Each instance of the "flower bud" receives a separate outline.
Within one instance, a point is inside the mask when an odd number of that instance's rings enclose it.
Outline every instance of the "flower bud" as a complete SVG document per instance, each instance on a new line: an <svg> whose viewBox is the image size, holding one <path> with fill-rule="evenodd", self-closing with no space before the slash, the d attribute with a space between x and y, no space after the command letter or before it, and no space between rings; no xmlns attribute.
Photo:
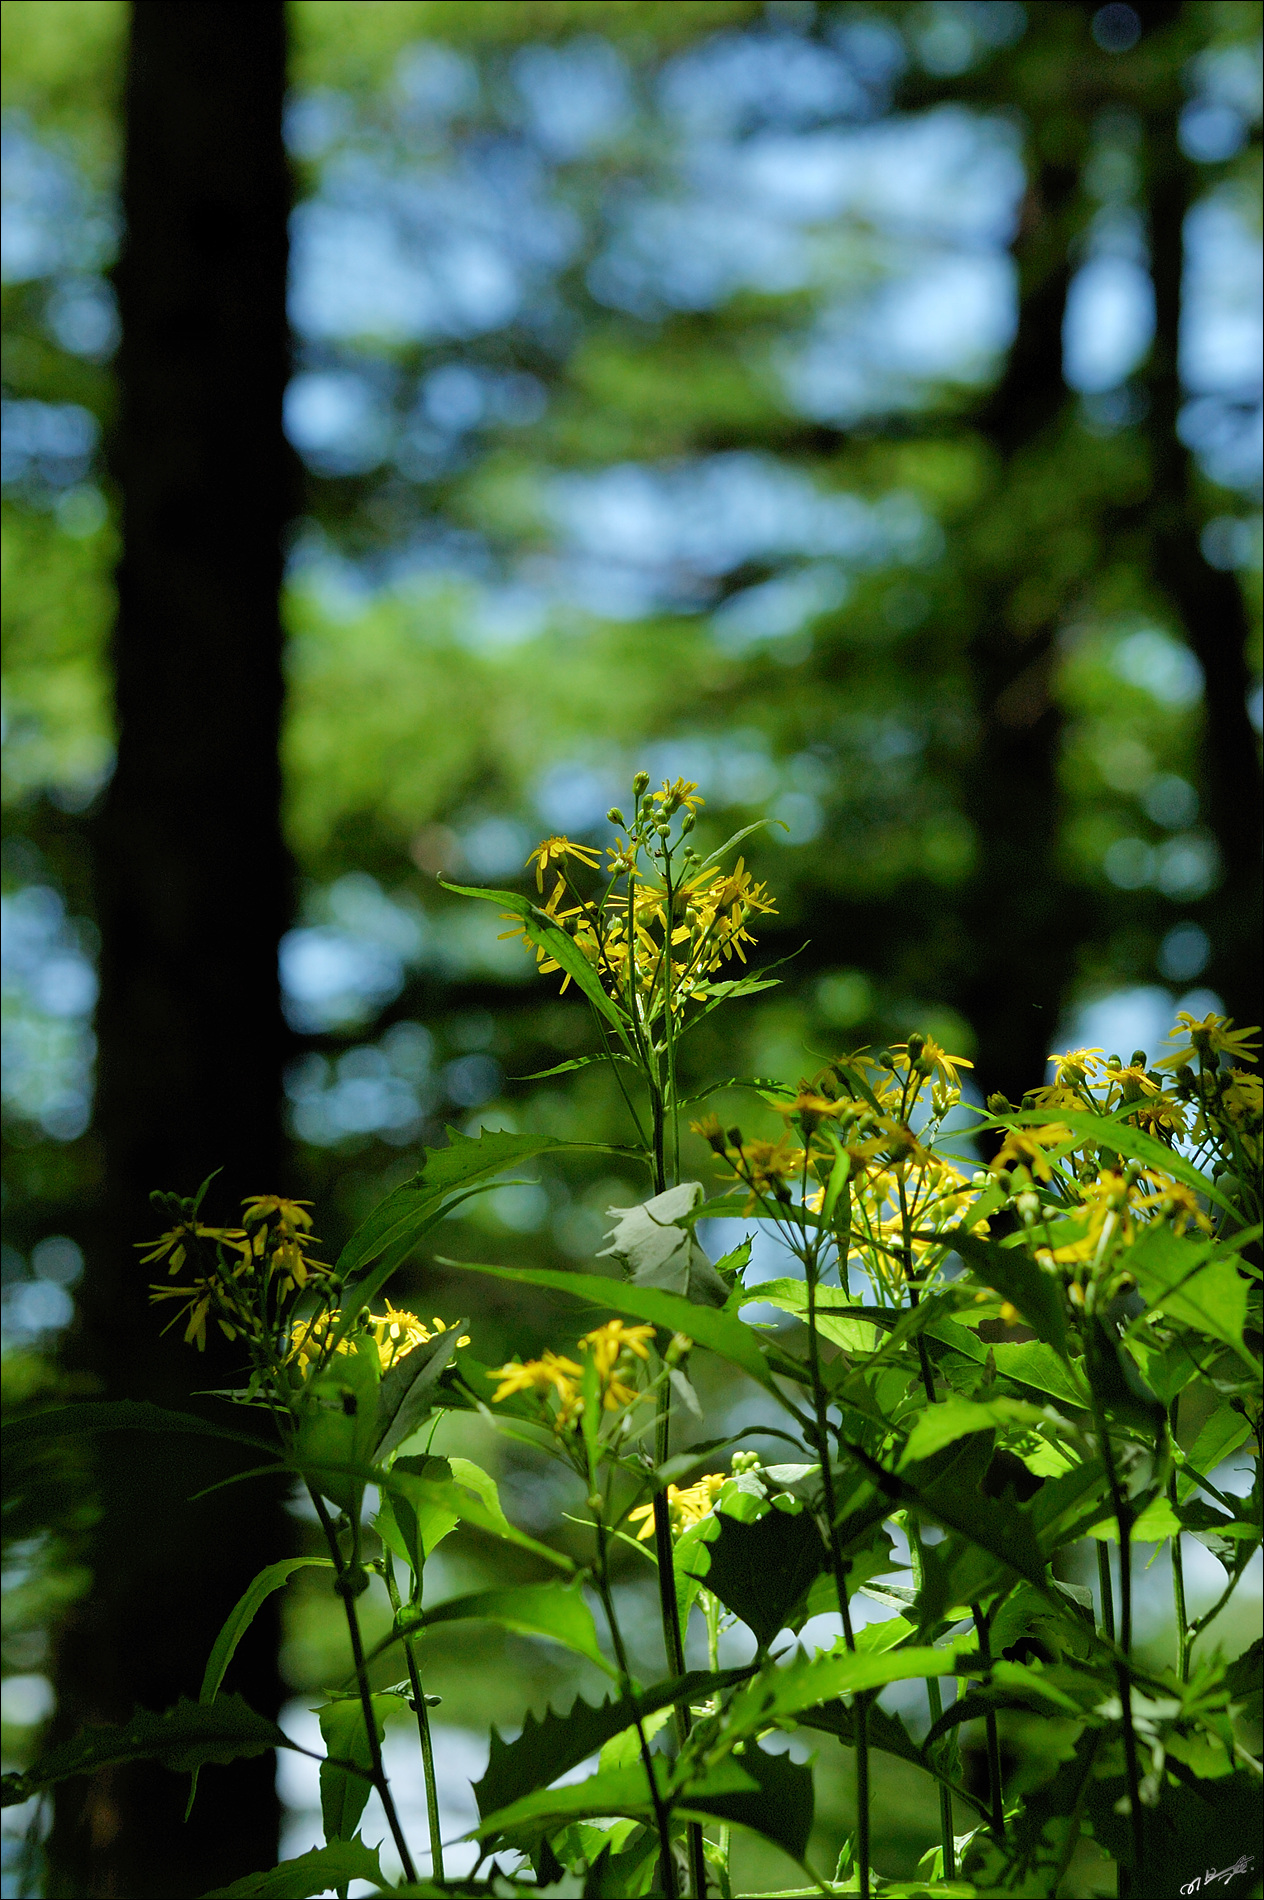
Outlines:
<svg viewBox="0 0 1264 1900"><path fill-rule="evenodd" d="M1143 1070L1145 1069L1148 1061L1148 1056L1146 1050L1138 1049L1132 1053L1129 1066Z"/></svg>
<svg viewBox="0 0 1264 1900"><path fill-rule="evenodd" d="M1012 1112L1013 1106L1002 1092L997 1091L987 1097L987 1108L990 1113L998 1116L1007 1114Z"/></svg>
<svg viewBox="0 0 1264 1900"><path fill-rule="evenodd" d="M910 1063L917 1063L922 1056L925 1048L925 1037L917 1032L913 1032L909 1035L906 1047Z"/></svg>
<svg viewBox="0 0 1264 1900"><path fill-rule="evenodd" d="M727 1132L729 1145L735 1148L741 1149L743 1139L741 1128L737 1125L732 1125Z"/></svg>
<svg viewBox="0 0 1264 1900"><path fill-rule="evenodd" d="M643 771L639 771L635 774L632 784L634 793L638 799L644 795L649 786L649 775Z"/></svg>
<svg viewBox="0 0 1264 1900"><path fill-rule="evenodd" d="M694 811L686 809L681 821L681 827L682 835L687 834L693 829L696 821Z"/></svg>
<svg viewBox="0 0 1264 1900"><path fill-rule="evenodd" d="M612 806L606 814L608 822L620 827L626 828L627 821L621 810L616 806Z"/></svg>

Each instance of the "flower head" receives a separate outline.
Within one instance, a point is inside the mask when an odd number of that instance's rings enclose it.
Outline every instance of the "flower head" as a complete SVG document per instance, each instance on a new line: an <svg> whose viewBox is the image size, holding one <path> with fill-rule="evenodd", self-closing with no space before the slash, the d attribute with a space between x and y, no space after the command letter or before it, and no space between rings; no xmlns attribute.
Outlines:
<svg viewBox="0 0 1264 1900"><path fill-rule="evenodd" d="M561 866L568 857L594 868L600 867L600 854L593 849L574 843L564 836L554 836L541 842L526 860L527 867L535 863L537 889L543 892L545 875L550 865L555 864Z"/></svg>
<svg viewBox="0 0 1264 1900"><path fill-rule="evenodd" d="M1185 1040L1186 1045L1159 1059L1157 1067L1178 1069L1188 1064L1192 1048L1206 1066L1211 1066L1217 1054L1224 1053L1235 1063L1255 1061L1258 1050L1259 1026L1235 1030L1231 1019L1220 1016L1213 1012L1200 1021L1185 1012L1177 1012L1177 1031Z"/></svg>
<svg viewBox="0 0 1264 1900"><path fill-rule="evenodd" d="M691 1486L681 1489L674 1485L668 1485L667 1498L672 1530L677 1535L701 1521L713 1512L715 1500L727 1480L726 1473L710 1473L698 1479ZM630 1521L645 1520L638 1534L638 1541L646 1541L654 1535L653 1503L638 1508L630 1513Z"/></svg>

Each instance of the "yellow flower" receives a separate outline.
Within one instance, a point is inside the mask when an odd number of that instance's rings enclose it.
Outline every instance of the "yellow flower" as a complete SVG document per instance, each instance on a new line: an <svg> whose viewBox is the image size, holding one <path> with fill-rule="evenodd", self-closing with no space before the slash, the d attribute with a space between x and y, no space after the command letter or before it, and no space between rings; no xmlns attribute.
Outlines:
<svg viewBox="0 0 1264 1900"><path fill-rule="evenodd" d="M1157 1067L1177 1069L1187 1065L1194 1050L1208 1066L1214 1054L1224 1052L1234 1061L1252 1062L1256 1059L1257 1045L1254 1041L1261 1034L1258 1026L1235 1031L1231 1019L1210 1013L1201 1021L1184 1012L1177 1014L1177 1029L1186 1039L1186 1045L1159 1059Z"/></svg>
<svg viewBox="0 0 1264 1900"><path fill-rule="evenodd" d="M957 1073L958 1069L973 1069L973 1063L965 1058L948 1054L932 1036L925 1036L921 1053L917 1059L928 1065L931 1070L938 1072L949 1088L959 1091L961 1084ZM908 1044L893 1045L893 1053L902 1052L908 1055Z"/></svg>
<svg viewBox="0 0 1264 1900"><path fill-rule="evenodd" d="M679 777L673 784L664 778L661 791L650 794L650 798L665 816L670 816L683 805L692 813L706 802L697 795L697 784Z"/></svg>
<svg viewBox="0 0 1264 1900"><path fill-rule="evenodd" d="M277 1217L278 1230L292 1233L310 1231L313 1217L305 1210L312 1204L270 1194L248 1197L243 1203L243 1216L248 1227L273 1215Z"/></svg>
<svg viewBox="0 0 1264 1900"><path fill-rule="evenodd" d="M1054 1123L1044 1127L1011 1130L991 1164L991 1173L999 1173L1009 1166L1024 1165L1039 1179L1046 1182L1051 1179L1052 1169L1045 1150L1073 1140L1072 1132L1064 1125Z"/></svg>
<svg viewBox="0 0 1264 1900"><path fill-rule="evenodd" d="M498 1403L519 1392L535 1392L543 1401L552 1390L561 1402L554 1428L561 1431L582 1408L582 1400L574 1384L575 1380L582 1378L582 1368L573 1360L546 1350L540 1359L523 1362L510 1362L488 1372L487 1376L501 1381L493 1397L493 1403Z"/></svg>
<svg viewBox="0 0 1264 1900"><path fill-rule="evenodd" d="M562 864L566 858L573 858L593 868L598 868L600 864L600 853L590 848L574 843L564 836L554 836L540 843L526 861L527 866L535 863L537 890L543 891L545 874L550 864Z"/></svg>
<svg viewBox="0 0 1264 1900"><path fill-rule="evenodd" d="M656 1327L648 1324L628 1328L622 1320L614 1319L582 1338L579 1344L589 1346L600 1376L604 1379L611 1372L624 1351L630 1352L646 1362L649 1356L646 1342L654 1337Z"/></svg>
<svg viewBox="0 0 1264 1900"><path fill-rule="evenodd" d="M385 1315L369 1315L365 1324L378 1352L381 1370L385 1373L416 1347L426 1343L449 1330L445 1322L436 1317L429 1327L409 1311L394 1308L388 1300ZM292 1333L292 1354L303 1372L323 1357L334 1320L332 1316L309 1324L296 1321ZM353 1333L340 1339L334 1351L340 1354L351 1354L364 1333ZM458 1349L471 1344L467 1334L457 1340Z"/></svg>
<svg viewBox="0 0 1264 1900"><path fill-rule="evenodd" d="M1093 1078L1102 1065L1104 1050L1100 1048L1083 1048L1059 1054L1051 1054L1049 1060L1055 1064L1055 1079L1058 1084L1077 1084Z"/></svg>
<svg viewBox="0 0 1264 1900"><path fill-rule="evenodd" d="M713 1511L715 1498L728 1479L725 1473L710 1473L683 1490L669 1484L667 1497L673 1532L677 1535L701 1521ZM652 1502L631 1512L629 1521L645 1520L638 1534L638 1541L647 1541L654 1535L653 1508Z"/></svg>
<svg viewBox="0 0 1264 1900"><path fill-rule="evenodd" d="M210 1226L196 1221L179 1224L159 1237L156 1241L135 1244L139 1247L148 1247L151 1251L141 1254L141 1264L148 1264L164 1258L170 1258L169 1273L178 1272L184 1265L188 1257L188 1248L191 1241L206 1240L223 1245L244 1256L243 1264L248 1261L250 1249L244 1229L233 1229Z"/></svg>

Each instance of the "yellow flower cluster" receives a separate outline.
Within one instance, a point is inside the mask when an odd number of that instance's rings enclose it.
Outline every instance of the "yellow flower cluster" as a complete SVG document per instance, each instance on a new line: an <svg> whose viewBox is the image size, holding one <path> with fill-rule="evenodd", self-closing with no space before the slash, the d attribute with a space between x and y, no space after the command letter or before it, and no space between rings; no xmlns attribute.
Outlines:
<svg viewBox="0 0 1264 1900"><path fill-rule="evenodd" d="M1095 1179L1082 1187L1082 1204L1062 1211L1061 1219L1082 1226L1083 1231L1076 1239L1050 1247L1036 1247L1036 1258L1046 1265L1075 1266L1095 1264L1116 1244L1126 1246L1135 1238L1138 1225L1161 1219L1170 1221L1176 1233L1184 1233L1191 1224L1210 1234L1213 1225L1190 1188L1157 1169L1131 1168L1124 1170L1103 1170ZM1073 1300L1078 1289L1072 1288Z"/></svg>
<svg viewBox="0 0 1264 1900"><path fill-rule="evenodd" d="M673 1533L677 1535L690 1528L712 1513L716 1498L728 1479L725 1473L710 1473L698 1479L690 1486L682 1489L673 1484L668 1486L667 1498ZM637 1541L647 1541L654 1535L653 1506L652 1502L630 1512L630 1522L644 1520Z"/></svg>
<svg viewBox="0 0 1264 1900"><path fill-rule="evenodd" d="M537 1360L507 1362L486 1375L500 1381L491 1401L496 1404L519 1393L535 1394L543 1405L552 1409L554 1430L561 1434L577 1420L585 1408L581 1389L585 1368L574 1360L547 1350ZM634 1402L642 1395L628 1382L633 1360L648 1361L648 1343L656 1331L652 1325L629 1327L619 1320L611 1320L579 1340L596 1372L603 1410L614 1411Z"/></svg>
<svg viewBox="0 0 1264 1900"><path fill-rule="evenodd" d="M153 1242L143 1243L142 1265L166 1258L172 1275L191 1263L195 1274L191 1284L150 1286L151 1301L179 1301L172 1323L186 1315L185 1342L204 1350L208 1322L213 1313L222 1332L230 1340L266 1324L268 1313L331 1272L327 1264L311 1257L310 1249L320 1243L312 1233L308 1204L276 1195L255 1195L244 1200L242 1228L213 1227L195 1220L180 1222Z"/></svg>
<svg viewBox="0 0 1264 1900"><path fill-rule="evenodd" d="M686 828L703 802L694 783L680 779L638 797L637 823L607 848L609 888L598 901L585 897L571 882L571 865L599 869L599 853L559 835L540 842L526 862L535 869L536 889L543 894L548 876L556 873L542 912L570 936L609 994L620 999L637 1018L648 1021L670 1004L674 1016L708 994L708 979L734 956L745 962L752 918L776 910L765 886L752 878L741 858L730 872L704 866L690 871L688 855L680 878L667 881L665 853L657 849L673 816L683 811ZM528 927L511 919L503 938L521 937L533 951L542 974L558 973L561 967L545 945L532 944ZM659 862L647 875L641 867L645 852ZM612 812L612 820L625 825L620 813ZM572 979L564 974L563 993ZM623 879L624 891L613 889Z"/></svg>
<svg viewBox="0 0 1264 1900"><path fill-rule="evenodd" d="M381 1372L385 1373L416 1347L428 1342L450 1330L442 1319L435 1317L428 1326L412 1313L393 1307L388 1300L386 1314L366 1316L360 1323L362 1329L340 1339L334 1348L335 1354L349 1354L367 1334L377 1348ZM332 1316L304 1326L300 1321L294 1328L292 1358L304 1373L323 1360L334 1324ZM458 1349L471 1344L469 1335L462 1335L457 1341Z"/></svg>

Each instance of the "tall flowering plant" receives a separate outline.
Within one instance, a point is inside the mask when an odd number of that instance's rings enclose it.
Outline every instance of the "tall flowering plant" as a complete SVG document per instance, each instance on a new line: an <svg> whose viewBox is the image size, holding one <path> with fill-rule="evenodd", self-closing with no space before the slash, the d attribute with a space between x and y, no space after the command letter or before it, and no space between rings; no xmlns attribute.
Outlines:
<svg viewBox="0 0 1264 1900"><path fill-rule="evenodd" d="M277 1196L253 1196L233 1229L204 1223L201 1197L155 1196L167 1226L145 1252L156 1300L197 1348L214 1325L243 1351L236 1424L142 1407L82 1404L22 1421L27 1437L124 1427L245 1437L266 1470L292 1474L311 1496L327 1554L267 1566L228 1615L195 1701L80 1737L8 1781L7 1799L36 1797L60 1779L146 1754L185 1771L293 1742L222 1686L238 1640L262 1602L303 1562L323 1565L346 1618L349 1672L320 1710L325 1846L221 1893L314 1895L361 1879L380 1893L730 1894L733 1830L771 1840L820 1893L1059 1894L1094 1851L1134 1896L1250 1878L1260 1774L1239 1715L1260 1686L1260 1645L1235 1658L1200 1643L1259 1550L1261 1098L1255 1035L1218 1016L1179 1019L1171 1055L1072 1051L1021 1101L965 1111L964 1061L924 1034L884 1051L845 1051L796 1081L717 1082L694 1095L693 1150L682 1150L681 1047L714 1009L773 980L743 968L771 899L728 846L703 857L694 845L698 787L639 776L605 852L555 836L531 854L535 896L486 891L541 968L589 1005L596 1047L579 1061L609 1064L627 1109L630 1158L645 1167L646 1199L610 1212L609 1273L463 1263L466 1271L547 1287L606 1315L534 1357L485 1366L466 1320L423 1319L385 1300L389 1278L440 1220L526 1159L568 1145L538 1134L456 1134L375 1210L333 1264L319 1261L308 1208ZM447 1625L480 1618L553 1639L599 1667L610 1691L489 1738L472 1877L449 1880L424 1674ZM463 1409L560 1461L590 1541L579 1560L513 1525L486 1470L432 1448L443 1415ZM893 1756L936 1787L940 1822L915 1883L894 1886L871 1868L871 1791ZM459 1523L530 1554L547 1579L431 1601L426 1560ZM805 1731L851 1764L857 1821L835 1869L813 1866L814 1768L772 1745L787 1730ZM658 1587L663 1673L649 1685L634 1676L613 1583L616 1562L648 1564ZM1134 1646L1136 1546L1169 1546L1177 1656L1167 1668ZM708 1353L756 1387L776 1424L708 1438L692 1369ZM414 1719L429 1822L425 1847L407 1838L384 1766L381 1738L391 1716ZM1017 1712L1060 1723L1059 1756L1042 1786L1006 1786L1000 1727ZM1218 1599L1193 1616L1184 1583L1189 1540L1201 1541L1224 1573ZM360 1828L370 1789L378 1791L403 1881L392 1882ZM374 1573L388 1591L394 1622L377 1648L366 1648L358 1605ZM697 1224L719 1216L752 1224L740 1247L711 1261ZM784 1276L747 1280L755 1222L781 1241ZM747 1091L758 1133L701 1108L721 1088ZM922 1730L882 1703L891 1684L923 1683ZM969 1723L985 1737L986 1785L964 1776L959 1737ZM712 1186L682 1176L682 1151L712 1158ZM963 1156L962 1119L994 1155L986 1167ZM744 1629L746 1662L722 1667L722 1638ZM1250 1466L1250 1490L1222 1479L1231 1456Z"/></svg>

